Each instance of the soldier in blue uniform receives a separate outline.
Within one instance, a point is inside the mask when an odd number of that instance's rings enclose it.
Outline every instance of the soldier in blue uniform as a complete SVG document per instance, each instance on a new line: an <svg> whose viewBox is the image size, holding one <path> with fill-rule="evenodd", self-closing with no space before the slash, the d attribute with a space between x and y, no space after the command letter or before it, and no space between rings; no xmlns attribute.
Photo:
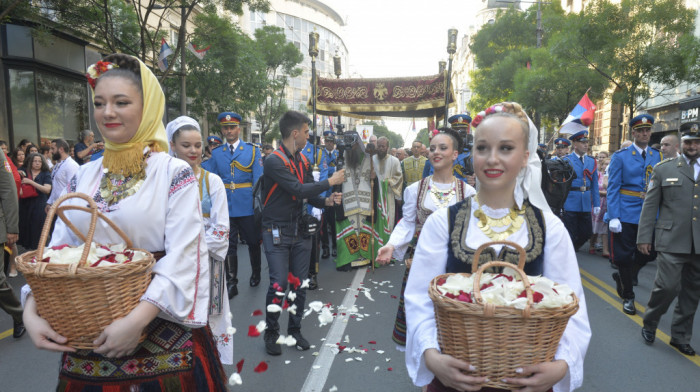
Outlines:
<svg viewBox="0 0 700 392"><path fill-rule="evenodd" d="M247 243L251 265L252 273L249 283L252 287L258 286L261 278L261 227L256 227L253 212L253 187L262 174L263 170L260 150L252 144L239 140L241 116L233 112L222 112L217 119L221 126L221 131L227 142L213 149L211 158L202 164L202 168L220 176L225 186L228 202L230 224L229 243L226 264L227 286L229 298L237 295L237 274L238 268L237 245L239 235Z"/></svg>
<svg viewBox="0 0 700 392"><path fill-rule="evenodd" d="M331 255L330 250L332 247L332 256L337 257L335 221L335 208L325 208L323 214L321 236L322 258L327 258ZM338 156L338 152L335 148L335 132L329 130L323 133L325 148L324 152L328 178L336 171L336 163ZM327 192L329 196L332 191L332 189Z"/></svg>
<svg viewBox="0 0 700 392"><path fill-rule="evenodd" d="M557 138L554 143L555 145L555 149L554 156L550 159L559 159L568 155L571 142L568 140L564 138Z"/></svg>
<svg viewBox="0 0 700 392"><path fill-rule="evenodd" d="M600 200L599 196L597 164L595 159L587 155L588 147L588 131L584 130L574 134L569 137L573 144L574 150L562 159L568 160L576 174L565 202L564 207L563 222L569 233L576 252L587 241L592 237L592 223L591 210L593 206L593 213L597 214L600 209Z"/></svg>
<svg viewBox="0 0 700 392"><path fill-rule="evenodd" d="M472 143L468 140L473 136L470 133L470 126L472 119L468 114L458 114L447 118L451 128L459 133L463 140L464 149L458 156L454 163L453 168L454 175L458 178L472 186L475 186L475 177L473 172L473 168L470 147ZM433 174L434 170L429 160L425 164L423 172L423 178Z"/></svg>
<svg viewBox="0 0 700 392"><path fill-rule="evenodd" d="M301 152L306 158L311 166L319 171L319 178L315 181L320 182L329 178L329 175L325 148L319 145L320 137L316 136L316 144L313 143L314 134L310 134L306 144ZM309 290L315 290L318 286L317 276L319 269L319 244L320 234L317 232L312 239L312 246L309 270ZM313 206L307 205L308 213L311 213ZM324 193L319 196L324 196L328 193Z"/></svg>
<svg viewBox="0 0 700 392"><path fill-rule="evenodd" d="M634 141L631 146L624 148L612 155L610 163L607 169L608 177L607 199L608 207L606 217L609 222L610 236L611 261L618 267L619 272L613 274L618 294L623 301L623 312L632 315L636 313L633 286L639 269L648 262L656 258L656 253L653 247L647 256L637 250L636 241L638 230L638 225L647 188L654 166L662 160L661 152L648 146L651 134L651 127L654 121L653 117L647 114L635 116L629 123Z"/></svg>

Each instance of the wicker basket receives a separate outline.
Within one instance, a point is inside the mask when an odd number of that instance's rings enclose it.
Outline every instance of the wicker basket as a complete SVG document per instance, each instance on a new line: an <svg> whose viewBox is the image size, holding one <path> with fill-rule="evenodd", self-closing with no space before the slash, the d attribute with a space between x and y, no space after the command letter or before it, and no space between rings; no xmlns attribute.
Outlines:
<svg viewBox="0 0 700 392"><path fill-rule="evenodd" d="M509 389L516 386L501 382L504 378L523 377L514 371L517 367L552 361L569 318L578 311L578 300L574 295L574 301L559 308L532 309L533 295L528 278L523 271L525 260L525 250L517 244L506 241L485 243L477 249L473 260L477 260L484 249L495 244L502 244L515 248L519 253L519 262L517 268L513 264L499 261L489 262L478 268L478 263L472 263L472 274L476 274L474 278L474 303L468 303L442 296L437 288L438 280L454 274L443 274L434 278L429 287L429 293L434 305L439 344L443 353L468 362L476 367L475 375L488 377L490 381L486 386ZM515 308L484 303L480 290L481 274L489 267L511 267L522 277L528 300L525 309L520 310Z"/></svg>
<svg viewBox="0 0 700 392"><path fill-rule="evenodd" d="M138 305L151 280L151 272L155 261L153 255L145 250L132 248L132 243L125 233L99 211L94 201L85 194L77 193L70 193L59 198L50 209L41 234L37 250L25 253L17 257L17 267L23 274L32 290L39 315L48 321L54 330L68 339L67 345L79 349L95 349L93 342L112 321L125 316ZM85 266L95 230L98 216L103 220L124 239L127 248L145 253L148 257L127 263L96 267ZM86 244L79 263L65 264L37 262L31 262L33 257L42 260L49 231L55 214ZM87 236L80 232L65 216L65 210L78 210L91 213L91 220ZM88 207L74 205L60 206L64 201L74 198L80 198L87 201Z"/></svg>

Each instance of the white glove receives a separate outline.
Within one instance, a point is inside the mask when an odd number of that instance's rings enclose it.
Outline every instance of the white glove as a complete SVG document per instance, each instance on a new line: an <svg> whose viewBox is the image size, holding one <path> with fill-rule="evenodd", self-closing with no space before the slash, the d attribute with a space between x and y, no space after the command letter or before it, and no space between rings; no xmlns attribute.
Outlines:
<svg viewBox="0 0 700 392"><path fill-rule="evenodd" d="M600 207L593 207L593 214L595 215L599 215L600 211Z"/></svg>
<svg viewBox="0 0 700 392"><path fill-rule="evenodd" d="M614 233L620 233L622 228L621 225L621 223L619 219L615 218L615 219L610 220L609 225L609 230Z"/></svg>

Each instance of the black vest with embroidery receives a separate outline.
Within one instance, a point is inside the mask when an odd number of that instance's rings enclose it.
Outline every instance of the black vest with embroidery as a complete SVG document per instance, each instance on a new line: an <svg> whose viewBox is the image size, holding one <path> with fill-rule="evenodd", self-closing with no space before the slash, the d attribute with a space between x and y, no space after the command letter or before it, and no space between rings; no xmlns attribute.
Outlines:
<svg viewBox="0 0 700 392"><path fill-rule="evenodd" d="M449 207L449 222L450 243L448 247L448 257L446 267L446 273L471 273L471 267L476 249L469 248L466 244L466 237L472 215L471 210L472 197ZM545 228L544 217L541 210L531 205L528 201L524 201L525 211L525 217L527 221L528 243L524 248L526 252L526 260L524 270L527 275L534 276L543 274L544 249L545 245ZM493 248L487 248L480 255L479 265L496 260L502 260L517 265L518 261L518 253L513 249L503 246L498 256Z"/></svg>

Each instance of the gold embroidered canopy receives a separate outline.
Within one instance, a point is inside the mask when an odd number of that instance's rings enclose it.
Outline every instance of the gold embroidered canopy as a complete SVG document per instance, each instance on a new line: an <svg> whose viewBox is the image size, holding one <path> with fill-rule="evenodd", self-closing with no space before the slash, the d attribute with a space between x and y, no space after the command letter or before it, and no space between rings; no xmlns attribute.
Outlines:
<svg viewBox="0 0 700 392"><path fill-rule="evenodd" d="M317 99L316 108L318 114L333 116L338 115L363 118L387 116L392 117L432 117L442 118L445 111L445 72L431 76L396 78L348 79L317 78ZM450 107L454 102L454 94L450 91ZM309 99L308 106L312 107L313 102Z"/></svg>

